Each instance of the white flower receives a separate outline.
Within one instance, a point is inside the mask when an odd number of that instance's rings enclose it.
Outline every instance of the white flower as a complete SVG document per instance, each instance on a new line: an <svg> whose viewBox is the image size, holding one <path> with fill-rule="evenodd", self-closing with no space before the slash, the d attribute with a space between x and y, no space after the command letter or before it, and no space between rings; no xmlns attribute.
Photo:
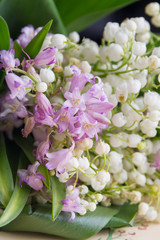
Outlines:
<svg viewBox="0 0 160 240"><path fill-rule="evenodd" d="M89 138L84 138L84 139L78 142L77 148L84 150L91 149L93 146L93 140Z"/></svg>
<svg viewBox="0 0 160 240"><path fill-rule="evenodd" d="M115 108L117 106L118 102L116 97L115 94L111 94L108 98L109 102L111 102Z"/></svg>
<svg viewBox="0 0 160 240"><path fill-rule="evenodd" d="M144 103L147 105L152 107L156 105L158 101L159 97L158 93L157 92L149 91L145 93L144 96Z"/></svg>
<svg viewBox="0 0 160 240"><path fill-rule="evenodd" d="M148 32L144 32L146 33L140 33L136 35L136 40L140 42L142 42L148 44L148 43L150 39L150 33Z"/></svg>
<svg viewBox="0 0 160 240"><path fill-rule="evenodd" d="M157 211L153 208L155 207L149 207L149 208L144 218L148 221L154 221L157 217Z"/></svg>
<svg viewBox="0 0 160 240"><path fill-rule="evenodd" d="M106 143L100 139L100 141L96 144L95 151L98 155L103 156L104 154L108 154L110 150L110 148L109 144Z"/></svg>
<svg viewBox="0 0 160 240"><path fill-rule="evenodd" d="M64 69L64 75L68 77L73 75L73 70L70 66L66 66Z"/></svg>
<svg viewBox="0 0 160 240"><path fill-rule="evenodd" d="M155 56L160 57L160 47L155 47L152 52L152 55L157 55Z"/></svg>
<svg viewBox="0 0 160 240"><path fill-rule="evenodd" d="M146 44L141 42L136 42L136 40L133 44L132 49L133 54L138 55L136 56L141 56L145 54L146 52Z"/></svg>
<svg viewBox="0 0 160 240"><path fill-rule="evenodd" d="M141 202L138 206L138 215L144 215L142 216L146 215L146 214L149 209L149 205L145 202Z"/></svg>
<svg viewBox="0 0 160 240"><path fill-rule="evenodd" d="M133 153L132 157L132 161L135 165L139 167L140 166L144 164L147 160L145 155L144 154L139 152L134 152L136 153Z"/></svg>
<svg viewBox="0 0 160 240"><path fill-rule="evenodd" d="M113 41L115 36L115 34L119 29L120 28L118 23L110 22L108 22L105 27L104 29L103 36L106 41Z"/></svg>
<svg viewBox="0 0 160 240"><path fill-rule="evenodd" d="M137 17L135 18L131 18L131 20L132 20L136 23L137 27L136 29L136 33L141 33L146 32L150 30L150 26L148 22L143 18L145 17Z"/></svg>
<svg viewBox="0 0 160 240"><path fill-rule="evenodd" d="M128 31L135 32L137 28L137 24L135 23L136 22L130 19L128 19L124 21L121 23L121 28L124 29L122 28L126 29L127 27Z"/></svg>
<svg viewBox="0 0 160 240"><path fill-rule="evenodd" d="M80 39L80 36L78 32L74 31L69 34L69 39L72 41L76 43L78 43Z"/></svg>
<svg viewBox="0 0 160 240"><path fill-rule="evenodd" d="M67 47L67 43L65 42L67 42L67 38L62 34L54 34L52 37L51 41L53 46L55 46L59 49L63 49L63 48Z"/></svg>
<svg viewBox="0 0 160 240"><path fill-rule="evenodd" d="M68 171L73 171L79 167L79 163L77 159L78 158L72 157L67 163L65 166L65 169Z"/></svg>
<svg viewBox="0 0 160 240"><path fill-rule="evenodd" d="M110 180L110 173L105 171L106 170L102 170L98 172L96 177L95 178L91 180L91 184L92 188L96 191L101 191L106 185Z"/></svg>
<svg viewBox="0 0 160 240"><path fill-rule="evenodd" d="M61 52L57 51L55 55L56 59L57 58L59 65L63 62L63 54Z"/></svg>
<svg viewBox="0 0 160 240"><path fill-rule="evenodd" d="M97 60L98 55L99 57L99 47L97 43L89 39L85 39L82 46L81 47L81 53L80 51L81 55L85 58L85 60L92 64L92 63L94 64Z"/></svg>
<svg viewBox="0 0 160 240"><path fill-rule="evenodd" d="M124 84L120 84L122 85L120 86L116 89L116 97L118 101L123 103L124 102L127 100L128 94L128 90L127 85L125 82Z"/></svg>
<svg viewBox="0 0 160 240"><path fill-rule="evenodd" d="M128 198L131 202L131 204L135 204L141 201L141 196L142 198L141 192L137 191L131 191L133 192L128 192L127 196Z"/></svg>
<svg viewBox="0 0 160 240"><path fill-rule="evenodd" d="M103 86L104 93L108 96L110 96L112 93L112 86L109 84L111 83L105 82Z"/></svg>
<svg viewBox="0 0 160 240"><path fill-rule="evenodd" d="M49 69L45 68L41 68L40 71L40 77L41 81L47 83L54 82L55 80L55 75L53 71Z"/></svg>
<svg viewBox="0 0 160 240"><path fill-rule="evenodd" d="M120 171L120 172L113 175L115 180L120 184L122 184L126 182L128 178L128 174L126 170L122 169L122 171Z"/></svg>
<svg viewBox="0 0 160 240"><path fill-rule="evenodd" d="M156 15L151 18L151 23L156 27L160 27L160 14Z"/></svg>
<svg viewBox="0 0 160 240"><path fill-rule="evenodd" d="M101 46L99 49L99 55L102 62L106 62L106 61L108 54L108 47L106 46Z"/></svg>
<svg viewBox="0 0 160 240"><path fill-rule="evenodd" d="M135 63L135 67L138 69L144 69L148 67L148 57L147 56L143 57L140 57L140 56L136 59Z"/></svg>
<svg viewBox="0 0 160 240"><path fill-rule="evenodd" d="M126 123L127 122L125 117L122 112L121 112L114 114L112 118L112 122L114 126L119 127L121 127L125 125Z"/></svg>
<svg viewBox="0 0 160 240"><path fill-rule="evenodd" d="M36 90L39 92L45 92L47 89L48 88L46 83L44 82L40 82L36 84Z"/></svg>
<svg viewBox="0 0 160 240"><path fill-rule="evenodd" d="M83 71L81 72L90 73L91 71L91 65L86 61L82 61L81 63L80 61L79 68Z"/></svg>
<svg viewBox="0 0 160 240"><path fill-rule="evenodd" d="M160 59L155 55L151 55L148 60L149 64L149 68L154 69L156 69L160 67Z"/></svg>
<svg viewBox="0 0 160 240"><path fill-rule="evenodd" d="M87 209L92 212L95 211L96 207L96 204L93 202L92 202L88 204Z"/></svg>
<svg viewBox="0 0 160 240"><path fill-rule="evenodd" d="M81 185L78 187L80 194L84 195L82 194L87 194L89 190L87 186L85 185Z"/></svg>
<svg viewBox="0 0 160 240"><path fill-rule="evenodd" d="M128 36L125 31L121 30L118 30L115 35L115 39L116 43L120 44L121 45L122 45L128 42Z"/></svg>
<svg viewBox="0 0 160 240"><path fill-rule="evenodd" d="M121 171L123 167L122 162L122 155L114 151L111 151L110 154L109 159L110 157L110 162L109 171L112 173L117 173Z"/></svg>
<svg viewBox="0 0 160 240"><path fill-rule="evenodd" d="M139 92L141 88L141 82L139 80L133 79L129 79L127 83L128 91L128 93L132 93L135 94Z"/></svg>
<svg viewBox="0 0 160 240"><path fill-rule="evenodd" d="M111 43L113 44L109 45L108 50L108 56L111 61L115 61L116 62L120 60L121 60L122 56L124 55L123 48L118 44Z"/></svg>
<svg viewBox="0 0 160 240"><path fill-rule="evenodd" d="M154 110L150 112L149 113L149 119L154 122L156 122L160 121L160 111Z"/></svg>
<svg viewBox="0 0 160 240"><path fill-rule="evenodd" d="M138 144L142 141L142 137L140 135L136 134L129 134L128 137L128 146L132 148L136 148Z"/></svg>
<svg viewBox="0 0 160 240"><path fill-rule="evenodd" d="M84 170L88 169L90 164L89 165L89 161L88 158L83 156L83 157L78 158L79 166L79 168Z"/></svg>
<svg viewBox="0 0 160 240"><path fill-rule="evenodd" d="M152 2L148 4L147 4L145 8L145 13L149 16L154 16L158 14L160 10L160 6L158 2Z"/></svg>
<svg viewBox="0 0 160 240"><path fill-rule="evenodd" d="M101 202L103 199L103 195L98 193L97 195L96 193L95 199L97 202Z"/></svg>
<svg viewBox="0 0 160 240"><path fill-rule="evenodd" d="M63 172L65 173L59 174L59 179L58 177L59 181L64 183L68 181L69 176L67 172Z"/></svg>

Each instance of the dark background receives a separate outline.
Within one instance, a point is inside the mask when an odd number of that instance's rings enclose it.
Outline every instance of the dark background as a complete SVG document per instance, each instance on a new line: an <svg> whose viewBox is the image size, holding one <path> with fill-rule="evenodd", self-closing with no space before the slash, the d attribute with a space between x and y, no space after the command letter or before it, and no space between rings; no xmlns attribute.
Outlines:
<svg viewBox="0 0 160 240"><path fill-rule="evenodd" d="M121 23L124 19L134 17L141 17L141 16L145 17L146 20L150 21L150 17L146 16L144 12L145 6L149 3L154 1L156 0L141 0L139 1L134 3L122 9L117 11L110 15L100 20L94 24L87 28L81 32L80 33L81 39L84 37L89 38L99 43L100 44L103 32L103 30L107 22L116 22ZM160 29L156 28L151 25L151 30L154 32L160 32ZM109 0L111 1L113 0ZM120 1L122 0L118 0Z"/></svg>

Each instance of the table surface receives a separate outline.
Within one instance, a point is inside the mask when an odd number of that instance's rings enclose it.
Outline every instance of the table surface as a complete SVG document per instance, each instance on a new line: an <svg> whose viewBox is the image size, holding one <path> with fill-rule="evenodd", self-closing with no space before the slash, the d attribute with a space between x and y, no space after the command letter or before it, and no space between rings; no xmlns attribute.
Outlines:
<svg viewBox="0 0 160 240"><path fill-rule="evenodd" d="M160 224L141 224L141 225L133 227L122 228L114 231L112 234L110 231L110 238L109 236L109 232L106 230L104 230L95 236L88 239L91 240L140 240L160 240ZM50 235L41 234L35 233L29 233L11 232L0 232L0 240L49 240L64 240L64 238L55 237Z"/></svg>

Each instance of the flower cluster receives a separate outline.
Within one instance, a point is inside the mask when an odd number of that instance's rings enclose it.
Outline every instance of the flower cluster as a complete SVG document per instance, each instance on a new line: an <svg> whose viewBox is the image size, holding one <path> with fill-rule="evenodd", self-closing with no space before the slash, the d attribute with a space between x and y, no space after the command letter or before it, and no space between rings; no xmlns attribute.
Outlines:
<svg viewBox="0 0 160 240"><path fill-rule="evenodd" d="M6 72L5 80L8 87L7 91L0 96L1 105L0 110L0 129L7 131L9 138L13 137L13 129L21 127L22 134L26 139L29 135L33 136L35 163L28 166L28 170L18 169L21 187L24 181L37 192L37 201L46 196L47 201L53 201L48 194L50 190L43 184L46 180L40 171L39 166L44 166L50 176L55 175L66 187L66 198L62 200L63 206L62 211L71 212L71 222L75 217L75 213L84 214L88 211L94 211L98 203L106 207L112 204L120 205L129 202L133 204L139 203L139 215L150 221L159 220L158 206L160 198L160 142L159 138L160 120L160 48L155 45L160 38L150 31L150 24L142 17L126 19L120 24L111 22L107 23L104 29L102 42L101 46L89 39L85 39L79 44L79 35L75 32L70 33L68 38L61 34L47 34L40 51L33 60L26 54L23 60L15 58L14 48L0 51L0 68ZM42 28L34 29L31 25L22 29L22 33L17 40L23 49ZM146 13L152 17L152 22L158 27L159 11L159 3L151 3L146 8Z"/></svg>

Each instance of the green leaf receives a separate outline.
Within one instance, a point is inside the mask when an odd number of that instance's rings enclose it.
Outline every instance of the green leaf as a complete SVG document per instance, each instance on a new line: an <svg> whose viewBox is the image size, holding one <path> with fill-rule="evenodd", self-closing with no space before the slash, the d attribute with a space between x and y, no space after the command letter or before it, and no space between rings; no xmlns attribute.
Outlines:
<svg viewBox="0 0 160 240"><path fill-rule="evenodd" d="M0 50L4 50L2 49L8 50L10 47L10 36L7 24L3 18L1 16L0 18Z"/></svg>
<svg viewBox="0 0 160 240"><path fill-rule="evenodd" d="M36 57L40 50L42 46L44 40L46 36L49 31L53 21L52 20L48 22L41 30L29 43L24 50L33 60Z"/></svg>
<svg viewBox="0 0 160 240"><path fill-rule="evenodd" d="M48 189L50 189L50 185L51 185L50 181L50 177L48 169L43 165L40 165L38 168L38 172L39 172L45 177L46 181L43 181L45 185Z"/></svg>
<svg viewBox="0 0 160 240"><path fill-rule="evenodd" d="M32 164L33 163L34 163L36 159L34 155L33 156L33 151L34 149L33 144L34 142L32 137L30 136L29 136L26 138L23 137L22 134L17 131L14 134L14 139L18 146L22 149L26 156Z"/></svg>
<svg viewBox="0 0 160 240"><path fill-rule="evenodd" d="M8 203L12 194L14 186L13 185L13 180L11 171L7 156L5 143L4 138L2 133L0 133L0 202L2 202L2 203L5 207Z"/></svg>
<svg viewBox="0 0 160 240"><path fill-rule="evenodd" d="M53 19L54 23L52 27L52 31L55 32L59 32L65 34L66 34L66 30L63 23L62 18L62 16L60 16L56 6L53 0L5 0L0 3L0 15L5 18L9 26L10 31L13 38L16 38L20 33L21 28L29 24L31 24L36 28L40 26L44 26L49 20ZM67 5L67 0L66 3Z"/></svg>
<svg viewBox="0 0 160 240"><path fill-rule="evenodd" d="M102 1L96 0L83 0L79 1L71 0L68 1L64 0L55 0L56 5L59 11L59 13L68 32L75 31L79 31L83 29L103 17L118 9L123 7L128 4L135 2L137 0L100 0ZM71 6L75 6L73 11L71 11Z"/></svg>
<svg viewBox="0 0 160 240"><path fill-rule="evenodd" d="M15 58L19 58L21 61L23 58L24 54L22 50L22 48L19 43L15 40L14 43L15 54Z"/></svg>
<svg viewBox="0 0 160 240"><path fill-rule="evenodd" d="M8 204L0 218L0 227L4 226L11 222L12 221L20 214L24 207L27 201L29 193L29 190L27 186L20 187L19 184L18 178L17 177L16 185L14 191ZM21 157L20 162L24 164L26 160L24 155L21 155ZM23 168L23 165L21 164L20 163L19 168Z"/></svg>
<svg viewBox="0 0 160 240"><path fill-rule="evenodd" d="M55 176L54 176L52 177L51 177L52 193L52 220L55 221L55 220L58 216L60 213L62 209L63 205L61 201L64 200L66 195L65 190L65 184L58 181L60 180Z"/></svg>
<svg viewBox="0 0 160 240"><path fill-rule="evenodd" d="M117 212L117 210L105 207L98 206L94 212L89 212L83 216L77 215L73 222L67 222L70 218L70 213L62 212L53 223L52 218L52 211L50 206L42 206L40 207L35 207L33 213L29 215L23 213L16 219L6 227L2 228L3 231L26 231L46 233L63 237L66 239L86 239L98 233L109 221Z"/></svg>
<svg viewBox="0 0 160 240"><path fill-rule="evenodd" d="M132 204L132 205L128 203L125 204L121 206L116 208L120 211L114 216L113 217L106 226L106 228L116 228L128 226L133 226L133 222L135 214L136 214L138 209L138 205L136 204Z"/></svg>

